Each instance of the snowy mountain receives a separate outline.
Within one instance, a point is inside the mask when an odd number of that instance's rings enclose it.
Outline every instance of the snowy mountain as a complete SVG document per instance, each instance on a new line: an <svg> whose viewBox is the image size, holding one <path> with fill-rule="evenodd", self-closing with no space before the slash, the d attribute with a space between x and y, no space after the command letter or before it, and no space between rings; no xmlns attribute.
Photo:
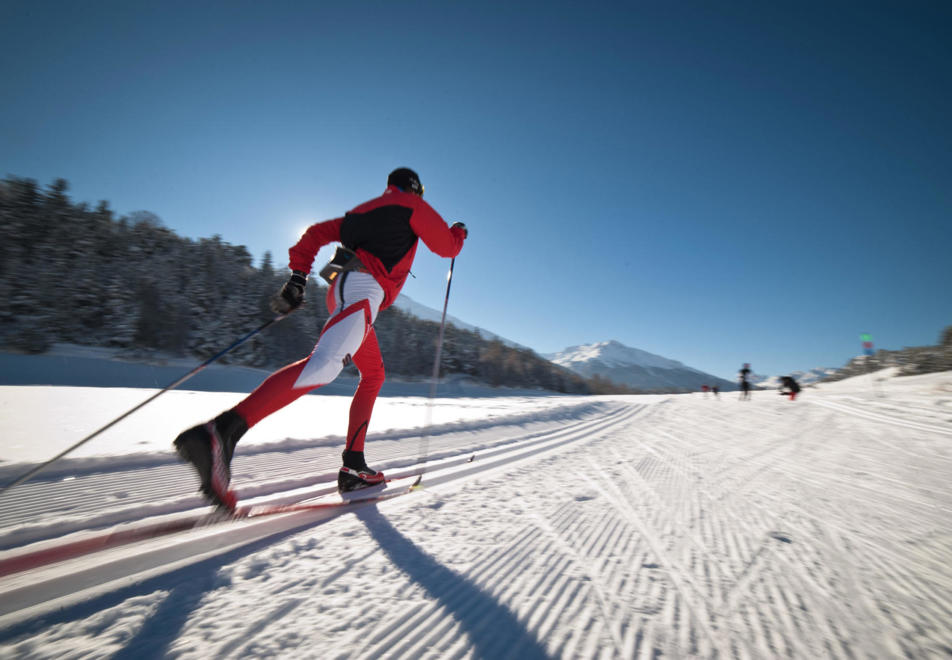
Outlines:
<svg viewBox="0 0 952 660"><path fill-rule="evenodd" d="M725 391L737 389L736 383L690 368L679 362L638 349L626 346L614 340L571 347L557 353L544 355L549 360L586 377L598 376L631 387L650 390L699 390L702 385L717 386Z"/></svg>
<svg viewBox="0 0 952 660"><path fill-rule="evenodd" d="M404 312L423 320L432 321L439 323L442 317L442 311L424 305L401 293L395 301L393 306ZM480 327L465 322L447 313L447 323L451 324L460 329L479 333L483 338L491 340L495 339L511 347L523 349L528 347L523 346Z"/></svg>

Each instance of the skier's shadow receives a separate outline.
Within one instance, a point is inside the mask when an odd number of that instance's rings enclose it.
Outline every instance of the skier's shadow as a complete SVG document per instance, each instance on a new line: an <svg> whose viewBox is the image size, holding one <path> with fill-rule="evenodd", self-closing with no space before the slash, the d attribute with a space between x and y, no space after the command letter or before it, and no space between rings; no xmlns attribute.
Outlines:
<svg viewBox="0 0 952 660"><path fill-rule="evenodd" d="M0 632L0 645L37 634L53 626L87 619L107 609L120 607L131 599L160 591L168 592L156 609L151 612L137 632L129 637L112 656L110 660L141 660L165 658L171 654L172 646L186 626L189 619L207 595L222 585L220 569L314 526L311 521L296 527L273 534L237 548L180 568L66 607L41 617L16 624ZM228 611L222 616L241 616L244 613Z"/></svg>
<svg viewBox="0 0 952 660"><path fill-rule="evenodd" d="M112 660L139 660L168 657L176 640L206 596L222 585L220 569L314 526L312 522L285 530L232 550L64 608L53 613L12 626L0 632L0 644L35 635L52 626L86 619L104 610L121 606L130 599L159 591L169 591L155 610L151 612L140 629L128 638L114 654ZM395 566L406 573L451 612L467 634L477 657L547 658L544 649L509 610L477 587L440 564L419 549L390 524L373 504L354 511ZM227 616L241 616L241 613L231 612Z"/></svg>
<svg viewBox="0 0 952 660"><path fill-rule="evenodd" d="M429 556L396 529L374 505L360 510L355 513L366 525L371 535L396 568L401 570L422 587L446 609L462 627L473 647L473 656L481 658L548 658L544 648L508 608L498 602L489 594Z"/></svg>

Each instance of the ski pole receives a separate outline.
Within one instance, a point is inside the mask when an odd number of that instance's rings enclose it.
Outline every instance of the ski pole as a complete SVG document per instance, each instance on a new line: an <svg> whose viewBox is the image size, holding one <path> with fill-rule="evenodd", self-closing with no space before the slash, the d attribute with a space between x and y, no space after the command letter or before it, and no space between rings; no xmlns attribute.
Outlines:
<svg viewBox="0 0 952 660"><path fill-rule="evenodd" d="M205 368L242 344L255 335L261 332L270 326L286 317L288 312L274 317L240 338L190 371L134 407L45 462L36 466L22 475L12 482L0 488L0 495L22 483L61 458L91 440L170 390L174 389L191 378Z"/></svg>
<svg viewBox="0 0 952 660"><path fill-rule="evenodd" d="M436 354L432 375L426 411L426 416L423 435L421 442L421 467L420 476L424 473L428 450L428 434L432 418L432 404L436 393L438 381L447 310L455 262L455 256L451 261L447 277L447 285L437 343Z"/></svg>

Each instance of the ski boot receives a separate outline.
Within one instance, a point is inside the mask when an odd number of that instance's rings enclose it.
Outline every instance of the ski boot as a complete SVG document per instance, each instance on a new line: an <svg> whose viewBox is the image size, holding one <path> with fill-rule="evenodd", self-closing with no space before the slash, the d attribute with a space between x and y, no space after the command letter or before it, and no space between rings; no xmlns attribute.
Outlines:
<svg viewBox="0 0 952 660"><path fill-rule="evenodd" d="M174 445L180 457L194 467L200 478L200 491L213 504L223 509L234 510L237 503L237 496L229 488L231 474L230 465L237 442L247 430L247 424L238 413L230 410L221 414L213 420L186 430L175 439Z"/></svg>
<svg viewBox="0 0 952 660"><path fill-rule="evenodd" d="M342 493L366 488L385 483L386 479L383 473L371 469L367 466L362 452L346 450L342 453L343 464L338 475L338 491Z"/></svg>

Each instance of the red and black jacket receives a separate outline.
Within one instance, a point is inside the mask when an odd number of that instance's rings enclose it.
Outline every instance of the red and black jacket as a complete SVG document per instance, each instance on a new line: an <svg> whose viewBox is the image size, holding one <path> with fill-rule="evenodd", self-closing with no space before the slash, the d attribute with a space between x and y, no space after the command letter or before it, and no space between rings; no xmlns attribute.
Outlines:
<svg viewBox="0 0 952 660"><path fill-rule="evenodd" d="M462 248L465 232L462 228L450 228L438 213L418 195L401 191L397 186L389 186L381 196L358 206L343 217L311 225L297 243L289 249L290 268L308 273L320 248L332 242L339 242L355 252L383 289L385 297L380 309L388 308L397 297L409 273L415 256L418 240L422 239L427 248L442 257L456 257Z"/></svg>

